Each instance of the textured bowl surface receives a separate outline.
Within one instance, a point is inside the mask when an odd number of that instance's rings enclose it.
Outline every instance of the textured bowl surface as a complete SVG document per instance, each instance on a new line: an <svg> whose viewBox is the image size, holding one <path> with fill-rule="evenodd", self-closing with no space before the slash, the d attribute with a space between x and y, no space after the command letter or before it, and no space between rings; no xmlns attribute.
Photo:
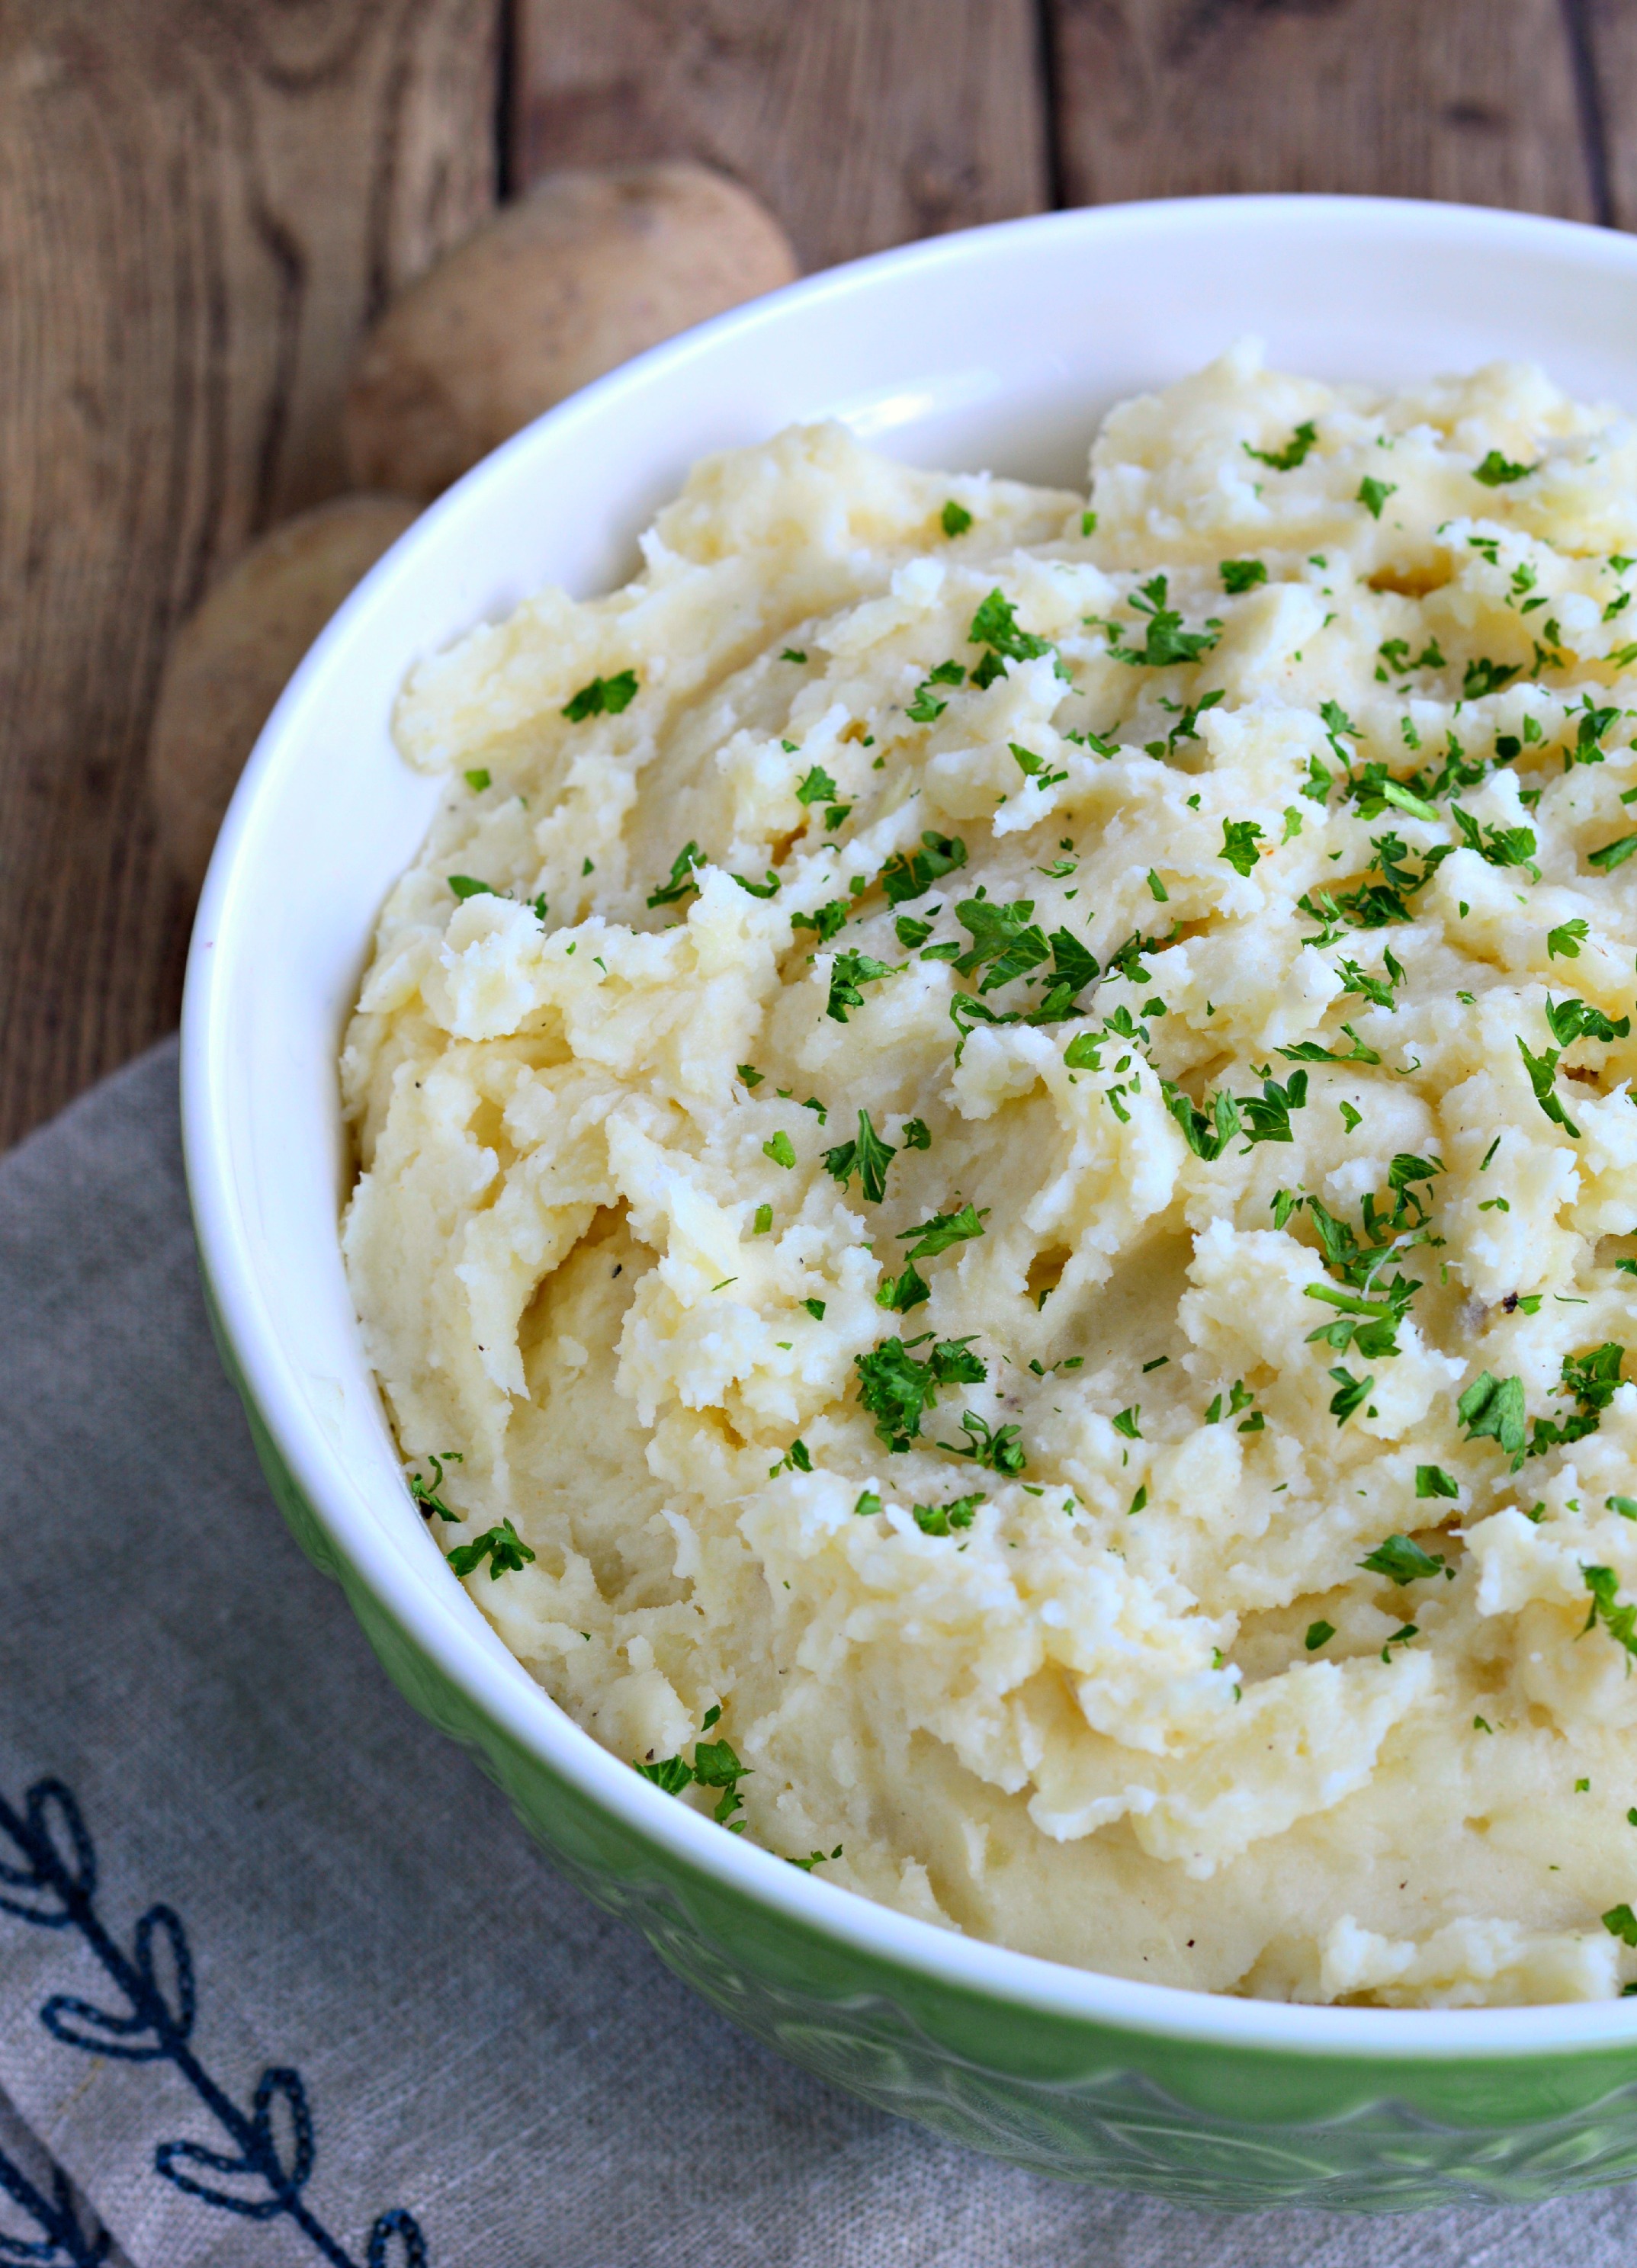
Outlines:
<svg viewBox="0 0 1637 2268"><path fill-rule="evenodd" d="M409 664L549 580L586 595L630 571L637 533L701 453L831 414L876 446L915 461L1080 484L1097 418L1123 394L1178 377L1251 331L1276 364L1331 379L1401 382L1503 356L1535 358L1582 397L1637 402L1637 240L1517 215L1360 199L1198 200L1065 213L934 240L813 278L663 346L564 403L486 460L421 519L358 588L314 646L269 719L224 828L197 920L183 1021L184 1127L195 1219L217 1330L279 1505L312 1558L339 1579L388 1674L428 1718L476 1750L528 1826L594 1899L628 1916L676 1970L746 2027L844 2088L1033 2168L1221 2207L1291 2202L1385 2210L1478 2196L1521 2200L1637 2176L1637 2003L1450 2012L1305 2008L1199 1995L1072 1970L952 1935L809 1878L652 1788L577 1729L510 1657L452 1576L411 1505L363 1351L340 1263L336 1225L347 1168L334 1064L380 904L425 830L439 790L397 759L388 732L392 699Z"/></svg>

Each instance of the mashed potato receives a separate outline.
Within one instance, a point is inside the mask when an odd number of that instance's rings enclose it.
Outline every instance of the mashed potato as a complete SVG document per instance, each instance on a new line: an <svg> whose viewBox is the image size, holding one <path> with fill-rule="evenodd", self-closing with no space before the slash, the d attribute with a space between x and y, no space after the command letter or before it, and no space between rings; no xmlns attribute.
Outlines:
<svg viewBox="0 0 1637 2268"><path fill-rule="evenodd" d="M1637 1969L1637 1111L1630 1088L1637 918L1637 435L1513 365L1389 396L1272 373L1249 348L1106 420L1086 498L889 463L828 424L703 463L646 539L639 578L586 605L549 591L414 669L396 722L405 756L451 782L424 851L387 903L343 1067L362 1169L344 1224L350 1279L422 1511L503 1640L580 1725L682 1800L867 1896L983 1938L1124 1976L1266 1997L1433 2005L1608 1997Z"/></svg>

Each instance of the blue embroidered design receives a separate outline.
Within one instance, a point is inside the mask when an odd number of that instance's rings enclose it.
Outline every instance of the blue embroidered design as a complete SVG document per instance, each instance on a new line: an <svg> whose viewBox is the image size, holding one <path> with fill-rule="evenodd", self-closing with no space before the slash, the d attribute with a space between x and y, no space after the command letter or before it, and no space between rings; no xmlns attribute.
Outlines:
<svg viewBox="0 0 1637 2268"><path fill-rule="evenodd" d="M41 2234L39 2242L0 2233L0 2263L34 2263L34 2268L103 2268L111 2239L100 2230L88 2235L78 2219L69 2183L60 2170L53 2169L53 2195L48 2198L33 2185L12 2160L0 2150L0 2186L32 2220Z"/></svg>
<svg viewBox="0 0 1637 2268"><path fill-rule="evenodd" d="M333 2268L359 2268L359 2264L315 2219L302 2198L316 2154L313 2123L299 2072L277 2066L262 2073L247 2115L203 2068L188 2044L196 2013L193 1968L183 1922L171 1907L156 1903L139 1918L129 1954L115 1942L95 1911L96 1856L72 1792L60 1780L44 1779L31 1788L20 1814L0 1794L0 1837L16 1851L16 1863L0 1857L0 1909L41 1927L76 1930L122 1997L125 2007L109 2011L71 1995L54 1994L39 2011L43 2025L62 2043L114 2059L166 2062L188 2083L233 2146L223 2150L187 2139L164 2141L155 2148L154 2169L180 2190L208 2204L257 2221L288 2217ZM10 2161L0 2159L0 2184L35 2218L48 2242L37 2247L0 2235L0 2261L30 2261L57 2268L94 2268L106 2256L107 2239L87 2240L76 2221L65 2188L55 2205L30 2185ZM400 2209L381 2213L370 2232L363 2268L427 2268L426 2243L414 2217Z"/></svg>

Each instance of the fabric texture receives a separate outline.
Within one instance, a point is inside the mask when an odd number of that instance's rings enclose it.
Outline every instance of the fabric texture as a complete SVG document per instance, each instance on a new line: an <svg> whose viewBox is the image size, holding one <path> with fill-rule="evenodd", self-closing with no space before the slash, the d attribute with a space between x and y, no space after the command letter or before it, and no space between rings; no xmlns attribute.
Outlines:
<svg viewBox="0 0 1637 2268"><path fill-rule="evenodd" d="M1290 2212L1232 2219L1054 2183L987 2161L832 2093L736 2032L674 1980L642 1942L560 1880L468 1758L407 1709L378 1668L338 1592L306 1565L274 1512L203 1316L179 1156L173 1044L122 1072L0 1163L0 2257L65 2268L290 2268L320 2260L365 2268L1614 2268L1637 2239L1637 2196L1617 2191L1526 2210L1465 2209L1372 2222Z"/></svg>

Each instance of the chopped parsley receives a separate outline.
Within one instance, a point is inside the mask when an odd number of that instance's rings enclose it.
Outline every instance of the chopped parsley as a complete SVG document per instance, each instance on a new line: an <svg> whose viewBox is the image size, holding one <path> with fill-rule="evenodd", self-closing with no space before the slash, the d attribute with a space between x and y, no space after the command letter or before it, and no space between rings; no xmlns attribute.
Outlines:
<svg viewBox="0 0 1637 2268"><path fill-rule="evenodd" d="M1500 867L1527 867L1538 880L1538 872L1531 863L1537 846L1536 836L1529 828L1506 828L1483 825L1457 803L1450 806L1450 814L1468 847L1478 852L1488 863Z"/></svg>
<svg viewBox="0 0 1637 2268"><path fill-rule="evenodd" d="M985 966L988 970L978 990L986 994L1048 960L1051 949L1043 931L1033 923L1034 901L1024 899L1002 906L980 896L958 902L955 910L957 919L973 938L974 942L953 964L960 974L969 976Z"/></svg>
<svg viewBox="0 0 1637 2268"><path fill-rule="evenodd" d="M839 792L836 782L822 767L815 763L795 790L798 801L807 807L816 802L833 802L837 797Z"/></svg>
<svg viewBox="0 0 1637 2268"><path fill-rule="evenodd" d="M823 1165L844 1189L853 1171L859 1174L861 1194L867 1201L878 1203L884 1198L886 1175L892 1159L898 1153L895 1145L886 1143L874 1130L867 1110L859 1110L857 1138L823 1152Z"/></svg>
<svg viewBox="0 0 1637 2268"><path fill-rule="evenodd" d="M1580 957L1581 945L1589 936L1589 923L1583 918L1577 918L1548 930L1546 943L1549 958L1560 956L1572 960Z"/></svg>
<svg viewBox="0 0 1637 2268"><path fill-rule="evenodd" d="M1584 1000L1573 997L1554 1004L1549 995L1545 1006L1545 1018L1560 1048L1567 1048L1582 1036L1605 1042L1628 1036L1632 1027L1628 1014L1612 1021L1604 1012L1588 1005Z"/></svg>
<svg viewBox="0 0 1637 2268"><path fill-rule="evenodd" d="M1219 561L1219 572L1225 592L1231 595L1242 594L1267 582L1266 565L1259 559L1248 558Z"/></svg>
<svg viewBox="0 0 1637 2268"><path fill-rule="evenodd" d="M693 878L693 870L703 868L707 863L695 841L689 840L673 860L668 880L646 899L649 909L678 902L682 898L697 890L698 885Z"/></svg>
<svg viewBox="0 0 1637 2268"><path fill-rule="evenodd" d="M1310 1653L1317 1651L1328 1643L1336 1634L1335 1627L1327 1621L1319 1618L1309 1626L1304 1640L1305 1649Z"/></svg>
<svg viewBox="0 0 1637 2268"><path fill-rule="evenodd" d="M778 894L781 887L780 877L771 868L766 871L764 882L758 884L751 881L734 873L731 878L748 894L761 900L769 900Z"/></svg>
<svg viewBox="0 0 1637 2268"><path fill-rule="evenodd" d="M927 831L921 837L922 849L911 853L896 853L881 869L880 878L889 902L897 905L923 896L937 879L966 865L967 849L962 840Z"/></svg>
<svg viewBox="0 0 1637 2268"><path fill-rule="evenodd" d="M1049 641L1021 630L1016 623L1014 608L998 586L987 594L975 613L968 631L969 641L990 649L971 674L971 683L982 689L1005 674L1004 660L1035 659L1053 652Z"/></svg>
<svg viewBox="0 0 1637 2268"><path fill-rule="evenodd" d="M1356 1381L1346 1368L1338 1366L1330 1368L1329 1376L1338 1382L1338 1390L1331 1398L1329 1408L1340 1427L1360 1408L1374 1388L1375 1381L1373 1375Z"/></svg>
<svg viewBox="0 0 1637 2268"><path fill-rule="evenodd" d="M463 776L469 788L476 793L487 790L491 785L491 774L487 769L478 768L466 770Z"/></svg>
<svg viewBox="0 0 1637 2268"><path fill-rule="evenodd" d="M1232 865L1242 877L1248 878L1259 862L1259 855L1255 846L1265 832L1255 821L1225 821L1223 824L1224 844L1218 854L1219 858Z"/></svg>
<svg viewBox="0 0 1637 2268"><path fill-rule="evenodd" d="M1623 865L1637 850L1637 833L1632 833L1617 839L1588 854L1588 863L1607 874Z"/></svg>
<svg viewBox="0 0 1637 2268"><path fill-rule="evenodd" d="M797 1162L795 1151L790 1137L786 1131L781 1130L762 1145L763 1154L778 1165L786 1169L793 1168Z"/></svg>
<svg viewBox="0 0 1637 2268"><path fill-rule="evenodd" d="M1004 1477L1017 1477L1027 1467L1027 1458L1021 1444L1021 1427L1014 1422L992 1430L987 1420L970 1410L963 1410L958 1423L968 1437L965 1445L943 1441L940 1446L969 1458Z"/></svg>
<svg viewBox="0 0 1637 2268"><path fill-rule="evenodd" d="M464 1462L463 1453L446 1451L440 1455L428 1453L426 1460L433 1468L433 1476L430 1485L418 1475L412 1472L408 1475L408 1485L412 1498L424 1519L435 1513L447 1522L456 1522L464 1516L449 1507L441 1497L445 1483L444 1464L448 1462Z"/></svg>
<svg viewBox="0 0 1637 2268"><path fill-rule="evenodd" d="M1591 1631L1600 1620L1611 1636L1632 1655L1637 1655L1637 1603L1617 1604L1618 1577L1608 1566L1582 1565L1581 1572L1592 1602L1581 1636ZM1613 1911L1632 1918L1628 1905ZM1627 1941L1637 1946L1637 1931ZM1604 1915L1605 1926L1612 1926L1610 1916Z"/></svg>
<svg viewBox="0 0 1637 2268"><path fill-rule="evenodd" d="M1570 1118L1555 1086L1555 1074L1562 1050L1557 1049L1545 1049L1537 1057L1519 1034L1516 1042L1538 1106L1548 1120L1560 1126L1574 1139L1580 1138L1580 1130Z"/></svg>
<svg viewBox="0 0 1637 2268"><path fill-rule="evenodd" d="M1316 428L1312 423L1305 421L1296 426L1290 438L1281 449L1271 452L1256 449L1247 442L1241 443L1246 453L1253 459L1279 471L1289 471L1301 466L1316 442Z"/></svg>
<svg viewBox="0 0 1637 2268"><path fill-rule="evenodd" d="M1009 750L1027 780L1043 792L1069 777L1066 770L1051 770L1047 769L1046 761L1038 755L1015 742L1008 742Z"/></svg>
<svg viewBox="0 0 1637 2268"><path fill-rule="evenodd" d="M1209 1162L1220 1155L1227 1144L1243 1130L1236 1104L1228 1092L1217 1091L1209 1117L1174 1083L1161 1079L1161 1092L1165 1104L1194 1154ZM1091 1061L1090 1035L1081 1035L1066 1052L1066 1062L1072 1067L1101 1068L1100 1059ZM1088 1047L1088 1055L1077 1059L1075 1049Z"/></svg>
<svg viewBox="0 0 1637 2268"><path fill-rule="evenodd" d="M783 660L798 665L806 665L808 657L805 651L788 647L782 650L779 658Z"/></svg>
<svg viewBox="0 0 1637 2268"><path fill-rule="evenodd" d="M1160 667L1196 662L1219 643L1220 623L1209 618L1199 632L1184 631L1181 614L1168 606L1169 585L1166 575L1158 573L1131 595L1130 603L1134 610L1147 617L1145 642L1141 647L1128 646L1121 642L1118 624L1110 624L1110 657L1133 666Z"/></svg>
<svg viewBox="0 0 1637 2268"><path fill-rule="evenodd" d="M1523 1465L1525 1454L1525 1419L1524 1392L1521 1378L1515 1376L1500 1381L1486 1369L1463 1393L1456 1403L1458 1420L1466 1429L1469 1442L1490 1437L1511 1461L1514 1472Z"/></svg>
<svg viewBox="0 0 1637 2268"><path fill-rule="evenodd" d="M922 1416L936 1404L940 1388L956 1383L982 1383L987 1375L985 1364L970 1351L970 1338L936 1342L925 1359L917 1357L901 1339L894 1337L854 1358L860 1403L875 1420L875 1432L892 1452L903 1452L919 1433Z"/></svg>
<svg viewBox="0 0 1637 2268"><path fill-rule="evenodd" d="M940 685L959 686L965 681L966 672L962 665L952 659L936 666L920 683L904 713L908 720L929 725L945 711L948 703L936 697L932 688Z"/></svg>
<svg viewBox="0 0 1637 2268"><path fill-rule="evenodd" d="M623 711L636 696L639 685L634 669L628 668L610 678L596 677L573 695L560 713L570 721L578 722L598 713L617 714Z"/></svg>
<svg viewBox="0 0 1637 2268"><path fill-rule="evenodd" d="M911 1508L916 1524L922 1533L933 1537L948 1536L952 1531L969 1528L972 1523L976 1511L985 1500L980 1491L957 1498L943 1505L913 1505Z"/></svg>
<svg viewBox="0 0 1637 2268"><path fill-rule="evenodd" d="M848 900L837 899L825 902L811 913L799 911L792 916L792 929L809 929L815 931L822 945L837 934L847 920L851 909Z"/></svg>
<svg viewBox="0 0 1637 2268"><path fill-rule="evenodd" d="M1357 1564L1364 1570L1382 1575L1401 1586L1436 1576L1447 1565L1443 1554L1430 1555L1406 1535L1394 1533Z"/></svg>
<svg viewBox="0 0 1637 2268"><path fill-rule="evenodd" d="M772 1206L765 1203L757 1206L753 1221L753 1234L761 1235L770 1232L772 1225Z"/></svg>
<svg viewBox="0 0 1637 2268"><path fill-rule="evenodd" d="M981 1215L970 1200L955 1211L936 1214L916 1226L898 1233L898 1241L912 1243L906 1258L911 1261L938 1255L959 1243L979 1238L984 1234L983 1220L987 1218L987 1208Z"/></svg>
<svg viewBox="0 0 1637 2268"><path fill-rule="evenodd" d="M1295 1069L1284 1086L1265 1074L1261 1096L1236 1097L1249 1145L1268 1141L1288 1143L1294 1140L1289 1120L1292 1112L1305 1107L1308 1098L1309 1076L1303 1069Z"/></svg>
<svg viewBox="0 0 1637 2268"><path fill-rule="evenodd" d="M1434 1464L1418 1464L1416 1470L1415 1493L1418 1499L1441 1498L1456 1499L1458 1496L1458 1484L1443 1469Z"/></svg>
<svg viewBox="0 0 1637 2268"><path fill-rule="evenodd" d="M973 515L953 498L944 504L940 516L940 523L945 535L953 539L966 532L973 524Z"/></svg>
<svg viewBox="0 0 1637 2268"><path fill-rule="evenodd" d="M1491 448L1479 464L1473 468L1472 477L1482 484L1493 488L1518 482L1537 468L1508 460L1499 449Z"/></svg>
<svg viewBox="0 0 1637 2268"><path fill-rule="evenodd" d="M1385 482L1368 475L1360 482L1356 500L1364 505L1375 519L1379 520L1384 503L1397 490L1397 484Z"/></svg>
<svg viewBox="0 0 1637 2268"><path fill-rule="evenodd" d="M829 1018L845 1026L849 1011L864 1005L861 984L877 983L903 971L902 968L882 963L853 948L839 954L833 963L826 1012Z"/></svg>
<svg viewBox="0 0 1637 2268"><path fill-rule="evenodd" d="M491 1581L505 1572L519 1572L537 1555L518 1535L509 1516L473 1541L451 1550L447 1561L455 1576L463 1580L474 1572L488 1557Z"/></svg>
<svg viewBox="0 0 1637 2268"><path fill-rule="evenodd" d="M898 1277L887 1276L875 1293L876 1304L889 1312L907 1313L931 1298L930 1288L911 1260Z"/></svg>
<svg viewBox="0 0 1637 2268"><path fill-rule="evenodd" d="M451 874L446 877L447 886L457 900L463 901L480 895L498 895L490 883L463 874Z"/></svg>
<svg viewBox="0 0 1637 2268"><path fill-rule="evenodd" d="M1577 1412L1560 1421L1535 1418L1529 1455L1538 1455L1553 1447L1579 1440L1599 1429L1602 1412L1607 1408L1619 1382L1625 1348L1619 1343L1609 1341L1583 1356L1567 1356L1562 1359L1560 1381L1553 1392L1572 1395L1578 1405Z"/></svg>

